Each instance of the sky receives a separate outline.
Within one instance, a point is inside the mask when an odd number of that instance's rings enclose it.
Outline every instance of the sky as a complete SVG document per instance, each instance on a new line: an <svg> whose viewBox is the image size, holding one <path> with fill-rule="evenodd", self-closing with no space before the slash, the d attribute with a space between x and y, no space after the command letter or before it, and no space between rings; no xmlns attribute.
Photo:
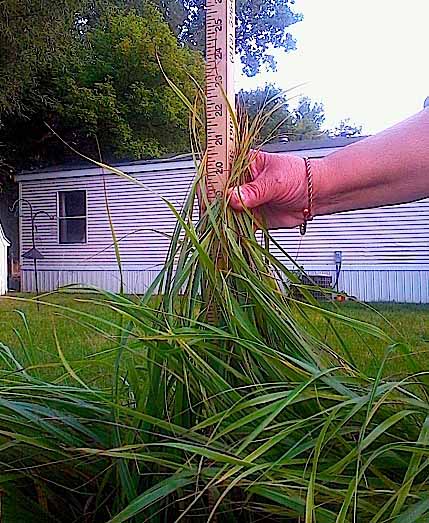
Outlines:
<svg viewBox="0 0 429 523"><path fill-rule="evenodd" d="M304 14L304 20L290 27L290 31L297 41L297 50L287 53L276 51L277 63L277 72L264 72L253 78L247 78L237 70L236 79L237 88L251 89L269 83L274 83L284 90L304 84L293 91L294 95L306 95L324 104L327 128L333 127L342 119L349 117L352 122L363 126L363 134L372 134L392 125L421 110L425 99L429 94L429 0L296 0L294 10Z"/></svg>

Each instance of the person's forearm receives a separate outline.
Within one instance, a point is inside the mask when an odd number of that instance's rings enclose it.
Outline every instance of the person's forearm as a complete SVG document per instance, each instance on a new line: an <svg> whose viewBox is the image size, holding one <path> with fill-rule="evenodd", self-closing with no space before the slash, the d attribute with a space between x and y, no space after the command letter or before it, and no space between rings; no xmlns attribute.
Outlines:
<svg viewBox="0 0 429 523"><path fill-rule="evenodd" d="M349 146L320 160L313 160L314 192L314 215L321 215L350 210L407 202L429 197L429 108L397 125L378 134Z"/></svg>

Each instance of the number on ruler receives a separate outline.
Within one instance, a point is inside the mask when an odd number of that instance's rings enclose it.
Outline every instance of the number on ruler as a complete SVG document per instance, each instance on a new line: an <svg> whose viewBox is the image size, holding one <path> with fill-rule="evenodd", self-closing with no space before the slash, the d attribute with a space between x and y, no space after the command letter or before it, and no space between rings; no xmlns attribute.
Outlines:
<svg viewBox="0 0 429 523"><path fill-rule="evenodd" d="M220 146L224 143L223 142L222 135L217 134L215 137L215 145Z"/></svg>
<svg viewBox="0 0 429 523"><path fill-rule="evenodd" d="M219 18L214 21L215 29L215 31L219 31L218 32L222 31L222 19Z"/></svg>
<svg viewBox="0 0 429 523"><path fill-rule="evenodd" d="M215 87L220 87L222 83L223 79L221 74L220 76L219 74L215 76Z"/></svg>
<svg viewBox="0 0 429 523"><path fill-rule="evenodd" d="M223 162L221 161L217 161L215 165L216 169L216 175L217 175L221 176L223 173Z"/></svg>
<svg viewBox="0 0 429 523"><path fill-rule="evenodd" d="M222 60L222 48L218 47L216 47L215 50L215 59L220 60Z"/></svg>
<svg viewBox="0 0 429 523"><path fill-rule="evenodd" d="M223 113L223 104L215 104L215 116L218 117L222 117Z"/></svg>

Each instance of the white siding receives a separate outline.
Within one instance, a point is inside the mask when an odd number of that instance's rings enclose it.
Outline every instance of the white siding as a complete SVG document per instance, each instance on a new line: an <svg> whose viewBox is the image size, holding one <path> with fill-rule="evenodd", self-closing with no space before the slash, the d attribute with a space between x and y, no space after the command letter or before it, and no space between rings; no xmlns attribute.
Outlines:
<svg viewBox="0 0 429 523"><path fill-rule="evenodd" d="M84 177L37 180L22 183L21 197L31 201L35 212L43 209L56 219L52 220L41 214L37 220L36 245L45 258L38 262L39 269L61 269L72 266L74 270L86 270L96 265L111 265L114 269L116 261L106 206L102 175ZM120 252L123 265L140 264L146 268L157 268L164 262L169 242L168 235L172 233L176 222L173 214L161 197L166 198L180 209L189 190L194 176L194 170L178 168L174 171L135 173L134 175L146 188L112 174L105 175L106 191L116 236L120 242ZM87 191L88 235L86 244L59 244L58 237L57 208L57 191L83 188ZM31 224L27 205L22 205L21 234L21 253L31 248ZM23 268L28 270L32 269L32 261L23 259Z"/></svg>
<svg viewBox="0 0 429 523"><path fill-rule="evenodd" d="M5 294L8 289L8 278L7 257L7 251L10 244L6 238L3 232L2 227L0 223L0 296Z"/></svg>
<svg viewBox="0 0 429 523"><path fill-rule="evenodd" d="M362 300L428 303L429 257L429 200L369 210L355 211L317 218L309 224L307 234L302 238L297 229L276 231L274 235L288 253L311 274L330 274L335 277L334 251L343 251L343 264L338 288ZM142 188L112 173L104 176L115 231L120 243L126 290L131 293L142 293L151 282L165 259L169 241L165 235L171 234L175 224L174 216L159 196L169 199L177 208L181 207L192 182L194 171L190 161L135 165L125 168L148 188ZM84 245L59 245L58 240L58 228L56 219L52 221L43 216L38 219L37 247L46 258L37 263L41 271L40 288L47 291L63 285L78 283L117 290L119 279L104 198L103 179L99 169L85 169L80 171L21 175L21 197L31 200L35 211L42 209L56 216L56 195L59 190L86 189L88 198L88 242ZM31 234L28 210L23 205L21 225L21 253L31 248ZM34 290L31 260L23 263L23 290ZM323 155L333 150L310 151L312 156ZM273 252L286 261L283 255L273 248Z"/></svg>
<svg viewBox="0 0 429 523"><path fill-rule="evenodd" d="M282 246L301 266L326 266L326 268L334 268L334 251L343 251L343 269L371 265L376 265L381 269L392 269L406 265L410 269L419 270L425 268L429 271L429 198L418 202L366 210L354 211L316 218L308 224L306 236L301 237L297 229L274 231L274 237Z"/></svg>
<svg viewBox="0 0 429 523"><path fill-rule="evenodd" d="M419 303L429 303L429 198L418 202L366 210L355 211L317 218L308 224L306 236L301 237L297 229L275 231L273 235L283 248L287 252L310 274L324 274L333 276L331 281L335 281L335 251L342 251L343 260L338 285L339 291L344 291L362 301L373 302L377 301ZM284 261L289 267L293 266L277 248L273 247L272 251Z"/></svg>
<svg viewBox="0 0 429 523"><path fill-rule="evenodd" d="M398 267L394 269L388 266L381 269L376 267L363 265L346 268L341 271L338 282L338 289L345 292L350 296L366 302L387 302L410 303L429 303L429 267L424 270L417 270L406 267ZM325 267L308 265L306 270L311 274L328 275L332 277L332 282L335 282L336 274L334 269L330 270Z"/></svg>

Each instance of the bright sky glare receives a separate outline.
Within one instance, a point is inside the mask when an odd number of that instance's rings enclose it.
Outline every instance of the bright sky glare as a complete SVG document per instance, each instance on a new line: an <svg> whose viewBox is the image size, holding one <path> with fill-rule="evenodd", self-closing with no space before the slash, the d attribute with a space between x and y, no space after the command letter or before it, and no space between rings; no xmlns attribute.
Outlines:
<svg viewBox="0 0 429 523"><path fill-rule="evenodd" d="M363 125L363 133L370 134L381 130L421 110L425 99L429 94L429 0L296 0L295 10L303 13L305 20L289 28L297 41L297 50L286 54L277 52L278 66L276 72L264 72L251 79L237 73L237 88L251 89L271 82L285 90L306 82L295 93L310 96L313 101L320 101L324 103L327 120L326 127L332 127L342 119L350 117L353 123Z"/></svg>

